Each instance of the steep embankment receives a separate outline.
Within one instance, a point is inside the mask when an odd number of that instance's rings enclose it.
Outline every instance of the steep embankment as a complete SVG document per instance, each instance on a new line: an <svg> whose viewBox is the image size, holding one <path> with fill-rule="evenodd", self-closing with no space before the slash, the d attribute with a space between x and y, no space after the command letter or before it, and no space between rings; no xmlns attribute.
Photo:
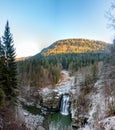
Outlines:
<svg viewBox="0 0 115 130"><path fill-rule="evenodd" d="M98 71L98 76L95 82L89 82L87 77L87 81L84 85L84 81L83 78L86 74L86 68L85 68L78 73L76 77L77 77L77 81L79 78L83 80L81 82L77 84L77 88L75 93L73 94L72 103L71 110L72 108L72 114L73 126L81 130L114 130L115 128L115 84L115 65L113 60L111 61L109 60L110 63L99 64L100 71ZM91 72L87 67L88 73Z"/></svg>
<svg viewBox="0 0 115 130"><path fill-rule="evenodd" d="M92 96L92 106L90 114L89 123L91 123L93 127L93 124L95 129L113 130L115 129L115 61L112 60L112 62L106 63L103 67L99 78L95 84L94 87L98 89L97 90Z"/></svg>

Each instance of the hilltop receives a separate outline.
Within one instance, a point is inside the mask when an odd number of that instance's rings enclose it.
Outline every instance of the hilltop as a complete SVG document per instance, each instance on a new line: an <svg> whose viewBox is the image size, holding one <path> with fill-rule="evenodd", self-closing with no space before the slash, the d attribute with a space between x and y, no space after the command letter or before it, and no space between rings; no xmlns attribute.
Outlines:
<svg viewBox="0 0 115 130"><path fill-rule="evenodd" d="M98 41L85 39L67 39L63 40L59 40L55 42L48 47L44 49L41 51L41 55L45 56L58 54L62 54L75 53L79 53L94 52L94 51L97 52L104 51L106 49L107 45L107 43L102 41Z"/></svg>

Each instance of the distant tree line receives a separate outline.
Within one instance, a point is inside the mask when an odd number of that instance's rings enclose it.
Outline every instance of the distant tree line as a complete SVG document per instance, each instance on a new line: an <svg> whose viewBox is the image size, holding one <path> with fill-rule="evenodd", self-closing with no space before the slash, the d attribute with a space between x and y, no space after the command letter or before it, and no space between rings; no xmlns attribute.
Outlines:
<svg viewBox="0 0 115 130"><path fill-rule="evenodd" d="M4 107L6 105L10 104L10 105L15 103L16 102L17 92L17 77L16 79L17 73L17 68L15 60L15 51L14 47L12 34L10 32L9 22L7 21L5 28L4 35L1 37L0 42L0 107Z"/></svg>

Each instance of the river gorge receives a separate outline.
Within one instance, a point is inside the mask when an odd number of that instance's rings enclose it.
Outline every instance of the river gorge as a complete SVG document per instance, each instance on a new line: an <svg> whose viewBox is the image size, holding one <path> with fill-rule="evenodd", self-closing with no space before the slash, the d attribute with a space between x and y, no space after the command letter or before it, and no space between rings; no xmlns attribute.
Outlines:
<svg viewBox="0 0 115 130"><path fill-rule="evenodd" d="M92 66L88 66L81 69L77 71L75 75L71 76L70 75L68 71L62 71L62 80L54 87L52 87L48 86L40 90L36 91L32 94L33 97L26 99L22 98L19 98L20 105L18 107L17 111L17 115L18 119L23 120L23 121L28 129L33 130L99 130L100 125L101 125L109 130L108 127L114 128L114 117L110 117L110 119L102 120L102 116L106 116L106 111L108 111L108 108L106 102L105 104L106 98L104 95L105 83L105 71L101 70L103 64L100 62L98 65L98 72L97 74L99 78L96 82L92 82L92 80L87 80L88 82L88 86L85 82L86 76L89 75L88 79L92 78ZM106 75L108 75L109 69L110 68L106 68L107 72ZM99 123L98 118L100 118L100 122ZM109 122L108 126L106 122Z"/></svg>
<svg viewBox="0 0 115 130"><path fill-rule="evenodd" d="M21 120L23 119L27 127L28 127L32 130L34 130L34 127L42 130L42 129L51 130L65 130L69 129L70 130L74 130L72 129L71 108L71 94L70 94L74 89L74 78L73 76L69 76L69 73L66 71L62 71L63 79L63 80L59 82L55 88L47 87L38 91L34 93L34 97L32 101L32 98L27 100L22 98L18 99L20 100L20 105L18 108L18 118L19 116ZM36 98L37 96L37 100Z"/></svg>

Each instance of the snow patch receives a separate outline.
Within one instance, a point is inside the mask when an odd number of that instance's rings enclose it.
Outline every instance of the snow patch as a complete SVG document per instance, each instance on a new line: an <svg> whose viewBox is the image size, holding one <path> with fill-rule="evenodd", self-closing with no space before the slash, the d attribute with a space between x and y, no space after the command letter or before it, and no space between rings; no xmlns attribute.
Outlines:
<svg viewBox="0 0 115 130"><path fill-rule="evenodd" d="M44 117L40 115L34 115L25 110L20 106L18 108L17 114L19 115L17 117L23 121L28 129L33 130L34 130L38 127L43 125Z"/></svg>
<svg viewBox="0 0 115 130"><path fill-rule="evenodd" d="M64 93L69 93L71 89L72 90L74 87L74 83L75 77L73 76L70 77L69 74L69 72L64 70L62 71L63 77L64 77L62 81L55 86L55 88L47 87L48 88L43 88L40 93L45 96L49 94L50 93L55 92L59 95L66 94Z"/></svg>
<svg viewBox="0 0 115 130"><path fill-rule="evenodd" d="M115 116L111 116L113 117L109 117L105 119L100 121L99 123L103 129L104 128L106 130L115 130Z"/></svg>

